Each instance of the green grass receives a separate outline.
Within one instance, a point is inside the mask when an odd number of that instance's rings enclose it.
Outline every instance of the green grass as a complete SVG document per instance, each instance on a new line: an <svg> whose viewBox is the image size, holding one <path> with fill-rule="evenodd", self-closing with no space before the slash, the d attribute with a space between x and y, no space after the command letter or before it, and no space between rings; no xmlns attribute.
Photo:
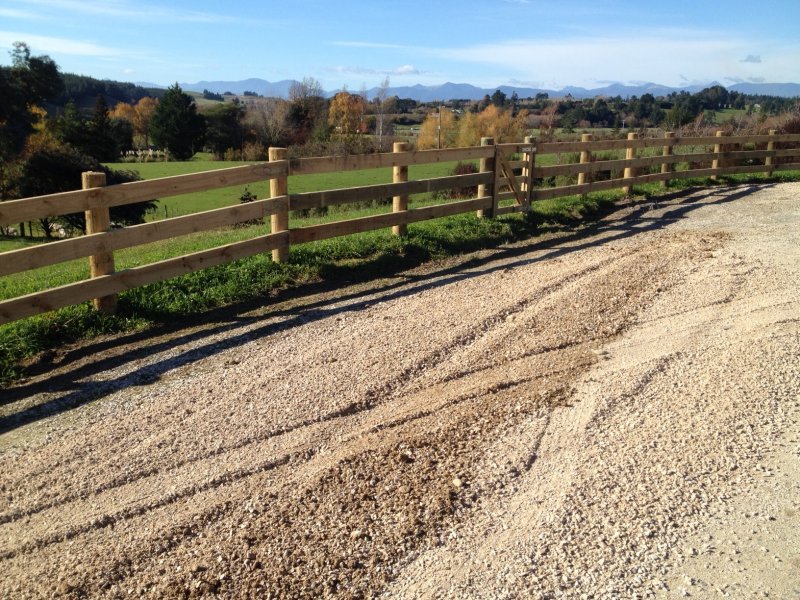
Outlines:
<svg viewBox="0 0 800 600"><path fill-rule="evenodd" d="M714 123L721 125L731 120L741 119L747 116L747 109L738 109L728 108L723 110L714 111L713 118Z"/></svg>
<svg viewBox="0 0 800 600"><path fill-rule="evenodd" d="M529 237L543 230L572 224L602 214L623 194L618 190L581 197L576 196L536 202L528 216L512 215L493 220L477 220L472 213L410 225L408 237L400 238L382 230L292 247L288 263L274 264L267 253L122 293L117 316L105 316L92 311L86 303L0 327L0 383L8 383L24 373L18 363L38 353L80 339L181 321L214 308L266 296L275 290L318 281L338 282L389 273L430 260ZM229 243L269 232L268 224L247 227L220 229L115 252L118 270ZM0 298L9 298L87 278L87 260L83 259L0 278ZM391 181L391 169L290 177L289 189L295 192L346 187ZM145 178L228 167L237 164L197 160L181 163L146 163L138 165ZM370 205L354 209L333 207L328 215L305 219L291 218L292 227L388 212L391 207ZM183 199L184 207L194 212L237 202L243 188L237 187L232 198L219 191L197 194ZM449 174L453 164L434 164L410 167L410 178L427 178ZM0 252L36 243L30 240L0 240ZM442 202L426 194L412 197L411 208ZM654 196L664 192L658 184L635 187L638 195ZM672 188L705 183L709 181L673 180ZM731 182L746 180L740 177L722 179ZM764 180L759 175L748 180Z"/></svg>
<svg viewBox="0 0 800 600"><path fill-rule="evenodd" d="M265 181L245 186L237 186L160 199L156 211L148 216L148 220L159 220L229 206L237 204L246 187L260 198L269 198L269 182ZM289 177L289 192L296 193L386 183L392 181L392 168L376 169L295 176ZM214 161L204 157L184 162L112 163L106 165L111 168L136 171L145 180L234 167L253 163ZM420 179L449 175L455 163L435 163L410 167L410 179Z"/></svg>

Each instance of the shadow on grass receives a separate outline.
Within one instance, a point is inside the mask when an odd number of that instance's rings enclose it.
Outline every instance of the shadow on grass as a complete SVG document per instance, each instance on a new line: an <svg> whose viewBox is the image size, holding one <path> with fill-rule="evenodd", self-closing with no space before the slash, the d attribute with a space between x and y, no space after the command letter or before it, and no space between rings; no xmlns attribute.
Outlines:
<svg viewBox="0 0 800 600"><path fill-rule="evenodd" d="M746 197L773 184L703 190L687 189L659 197L657 204L670 206L663 215L656 217L647 215L656 204L650 201L617 203L613 209L627 206L632 210L624 216L597 221L575 230L573 217L547 223L546 228L557 236L523 246L495 247L488 254L465 259L454 266L434 267L423 274L410 274L406 272L427 262L436 255L427 241L410 236L401 255L385 253L359 262L326 265L321 269L322 281L280 291L270 300L287 306L259 314L248 314L263 310L264 297L176 320L168 314L162 323L147 330L89 343L65 354L57 366L59 372L42 381L21 384L4 390L2 404L6 405L45 391L48 399L0 418L0 434L102 398L121 388L154 383L165 373L202 359L240 346L250 341L344 313L357 312L369 306L410 296L496 271L510 269L567 256L577 251L660 229L701 207L732 202ZM486 238L459 244L458 240L437 237L436 241L444 254L468 253L489 248ZM168 351L171 356L142 365L105 381L86 381L93 376ZM491 242L516 241L530 237L531 223L518 219L504 241L490 238ZM329 298L329 294L341 286L372 282L372 286ZM68 367L87 355L98 356L93 362ZM593 216L608 215L612 207L602 205ZM45 372L54 365L42 364L39 370Z"/></svg>

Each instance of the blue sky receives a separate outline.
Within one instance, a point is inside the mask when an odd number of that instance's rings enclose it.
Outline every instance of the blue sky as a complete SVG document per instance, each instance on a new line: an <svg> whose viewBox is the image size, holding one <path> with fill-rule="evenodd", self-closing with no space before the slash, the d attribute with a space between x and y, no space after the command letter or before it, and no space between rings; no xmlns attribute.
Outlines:
<svg viewBox="0 0 800 600"><path fill-rule="evenodd" d="M598 88L611 82L638 83L649 81L671 86L718 81L726 85L741 82L800 82L800 0L696 0L628 1L580 0L391 0L260 0L215 1L93 0L0 0L0 64L9 64L8 51L15 40L27 41L34 54L49 54L64 71L124 81L142 81L164 84L205 80L238 80L255 77L271 81L316 77L328 91L346 85L352 90L379 85L388 75L392 86L454 82L490 87L506 84L557 89L570 85Z"/></svg>

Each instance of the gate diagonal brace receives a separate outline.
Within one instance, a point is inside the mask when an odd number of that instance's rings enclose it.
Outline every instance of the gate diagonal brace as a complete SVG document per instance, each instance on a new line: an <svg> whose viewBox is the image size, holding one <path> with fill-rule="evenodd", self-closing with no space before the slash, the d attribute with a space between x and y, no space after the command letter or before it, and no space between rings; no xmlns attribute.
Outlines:
<svg viewBox="0 0 800 600"><path fill-rule="evenodd" d="M498 152L496 156L496 160L499 164L500 170L508 182L509 186L514 194L518 206L521 206L525 212L530 211L530 203L526 193L519 189L517 181L513 171L502 154ZM498 193L497 188L494 193Z"/></svg>

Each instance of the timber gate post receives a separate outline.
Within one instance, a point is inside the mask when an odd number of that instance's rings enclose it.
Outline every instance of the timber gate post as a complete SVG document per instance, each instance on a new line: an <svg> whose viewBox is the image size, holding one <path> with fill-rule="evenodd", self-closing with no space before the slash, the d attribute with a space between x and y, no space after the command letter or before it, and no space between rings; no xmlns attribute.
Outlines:
<svg viewBox="0 0 800 600"><path fill-rule="evenodd" d="M288 167L287 172L270 180L270 197L274 198L286 195L288 194ZM287 208L271 215L271 233L275 233L288 230L289 221L288 206L287 202ZM272 261L279 263L287 262L289 255L289 247L287 242L287 245L272 250ZM268 152L269 162L287 160L287 150L284 148L274 147L270 147Z"/></svg>
<svg viewBox="0 0 800 600"><path fill-rule="evenodd" d="M636 169L632 167L626 166L624 170L623 177L626 179L636 177ZM636 147L628 147L626 150L626 160L633 160L636 156ZM627 134L627 139L631 141L639 139L638 133L632 132ZM630 184L623 187L623 193L627 194L631 194L633 188Z"/></svg>
<svg viewBox="0 0 800 600"><path fill-rule="evenodd" d="M765 158L765 166L768 167L765 173L767 177L771 177L773 173L773 157L774 156L770 155ZM774 145L774 141L770 140L767 144L767 151L774 152L775 147ZM773 129L768 131L770 136L775 136L778 131Z"/></svg>
<svg viewBox="0 0 800 600"><path fill-rule="evenodd" d="M533 172L535 164L536 149L535 146L535 138L532 136L526 136L524 139L525 148L523 154L523 160L525 164L522 170L522 193L526 201L526 210L530 210L530 206L532 197L533 179Z"/></svg>
<svg viewBox="0 0 800 600"><path fill-rule="evenodd" d="M85 211L86 231L87 235L109 231L111 226L109 207L103 206L96 206ZM115 270L113 251L105 250L89 256L90 276L92 278L113 274ZM102 172L90 172L82 172L82 189L86 190L106 186L106 174ZM115 314L117 307L117 295L109 295L93 299L92 303L95 309L106 314Z"/></svg>
<svg viewBox="0 0 800 600"><path fill-rule="evenodd" d="M581 151L580 156L580 164L586 164L590 163L592 159L592 155L590 150L586 149ZM591 182L591 177L587 178L587 172L580 172L578 175L578 185L582 185L587 183L587 179ZM581 138L581 142L591 142L594 138L592 134L582 134Z"/></svg>
<svg viewBox="0 0 800 600"><path fill-rule="evenodd" d="M408 181L408 165L395 165L393 168L393 183L403 183ZM393 212L400 212L408 210L409 195L405 194L393 196ZM393 153L404 153L409 151L409 144L406 142L395 142L393 145ZM400 224L392 227L392 231L394 235L403 236L407 235L407 224Z"/></svg>
<svg viewBox="0 0 800 600"><path fill-rule="evenodd" d="M723 144L717 142L714 147L714 153L716 156L712 162L712 169L715 170L722 169L724 165L721 155L725 148ZM723 130L717 130L715 136L715 137L720 138L724 137L725 134ZM716 173L711 176L712 181L718 181L718 176Z"/></svg>
<svg viewBox="0 0 800 600"><path fill-rule="evenodd" d="M494 184L479 184L478 189L478 198L492 197L492 207L489 209L481 209L476 212L478 218L494 217L497 204L497 191ZM481 158L480 161L479 171L482 173L487 172L495 172L496 168L496 161L494 157L489 158ZM494 146L494 138L490 137L481 138L481 146ZM495 175L494 180L498 178Z"/></svg>
<svg viewBox="0 0 800 600"><path fill-rule="evenodd" d="M661 173L663 174L672 173L674 169L674 163L663 162L661 165ZM662 157L673 156L673 144L667 144L663 146ZM665 132L665 139L669 140L675 137L675 132ZM663 179L661 182L662 187L668 187L669 179Z"/></svg>

